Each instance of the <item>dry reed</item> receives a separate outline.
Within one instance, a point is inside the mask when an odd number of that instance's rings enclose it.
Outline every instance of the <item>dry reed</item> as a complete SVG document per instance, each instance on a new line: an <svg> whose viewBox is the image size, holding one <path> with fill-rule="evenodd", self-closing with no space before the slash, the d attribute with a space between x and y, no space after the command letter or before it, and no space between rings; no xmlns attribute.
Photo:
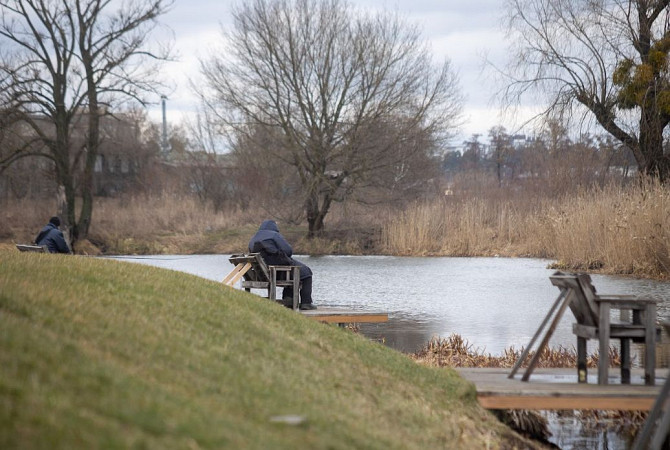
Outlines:
<svg viewBox="0 0 670 450"><path fill-rule="evenodd" d="M500 356L481 353L458 334L453 334L446 338L433 337L420 351L411 356L422 364L439 367L477 367L500 368L511 368L520 356L524 349L517 350L513 347L506 348ZM563 367L576 367L576 351L560 346L556 348L544 348L536 367L558 368ZM610 348L610 361L613 366L618 366L620 362L620 356L616 348ZM587 356L587 366L592 368L597 367L598 357L595 353ZM534 356L535 352L530 352L526 360L527 362Z"/></svg>
<svg viewBox="0 0 670 450"><path fill-rule="evenodd" d="M463 256L524 256L556 259L557 267L574 270L590 270L662 278L670 276L670 186L647 180L625 187L611 186L586 190L557 198L545 197L527 192L488 190L464 193L409 205L401 210L380 207L336 205L328 218L327 232L320 239L300 240L306 233L304 226L290 228L290 238L299 252L318 254L328 253ZM179 253L240 251L259 222L267 217L267 212L257 209L232 209L218 211L193 196L165 193L161 195L96 198L90 237L92 241L108 253ZM3 225L0 229L0 241L29 242L55 211L55 201L35 200L4 200L3 205Z"/></svg>
<svg viewBox="0 0 670 450"><path fill-rule="evenodd" d="M596 270L662 278L670 275L670 188L655 181L646 181L625 188L614 186L596 188L558 198L531 199L527 197L518 199L470 198L456 199L448 198L411 205L403 212L389 216L387 223L382 229L381 243L385 253L404 255L484 256L494 255L543 257L557 259L561 268Z"/></svg>

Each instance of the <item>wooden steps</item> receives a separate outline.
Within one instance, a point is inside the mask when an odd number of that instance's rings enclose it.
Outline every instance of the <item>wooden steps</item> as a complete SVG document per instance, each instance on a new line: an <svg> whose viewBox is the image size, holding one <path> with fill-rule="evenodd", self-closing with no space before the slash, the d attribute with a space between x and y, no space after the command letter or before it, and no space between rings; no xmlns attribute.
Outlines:
<svg viewBox="0 0 670 450"><path fill-rule="evenodd" d="M651 409L668 374L668 369L656 369L656 386L644 385L644 371L640 369L631 369L631 384L616 384L618 377L612 377L609 385L597 385L597 377L589 378L589 383L578 383L576 369L536 369L530 381L521 381L521 376L515 376L513 380L508 378L509 368L456 368L457 372L463 377L475 384L479 403L487 409L535 409L548 410L571 409L616 410L638 410L647 411Z"/></svg>

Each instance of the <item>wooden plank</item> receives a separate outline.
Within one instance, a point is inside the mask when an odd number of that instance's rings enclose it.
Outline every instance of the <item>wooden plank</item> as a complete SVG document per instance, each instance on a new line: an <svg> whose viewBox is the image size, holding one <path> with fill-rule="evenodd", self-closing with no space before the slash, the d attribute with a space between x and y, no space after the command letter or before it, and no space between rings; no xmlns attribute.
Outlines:
<svg viewBox="0 0 670 450"><path fill-rule="evenodd" d="M246 263L228 282L230 286L232 286L238 281L250 270L252 266L251 263Z"/></svg>
<svg viewBox="0 0 670 450"><path fill-rule="evenodd" d="M654 400L653 398L640 398L618 397L609 398L589 397L573 397L567 396L563 397L531 396L496 396L478 395L478 400L481 406L487 409L507 409L552 410L626 410L649 411L652 407Z"/></svg>
<svg viewBox="0 0 670 450"><path fill-rule="evenodd" d="M388 315L384 313L380 313L378 314L369 314L361 315L363 314L335 315L327 315L315 316L305 315L308 317L317 321L327 323L382 323L388 321Z"/></svg>
<svg viewBox="0 0 670 450"><path fill-rule="evenodd" d="M17 249L22 252L29 252L46 253L47 251L45 247L43 246L30 245L22 244L16 244Z"/></svg>
<svg viewBox="0 0 670 450"><path fill-rule="evenodd" d="M354 310L339 308L319 307L315 310L300 310L299 312L306 317L322 322L331 323L379 323L388 321L388 313L384 312Z"/></svg>
<svg viewBox="0 0 670 450"><path fill-rule="evenodd" d="M266 281L248 281L246 280L242 282L242 288L261 289L267 289L270 283Z"/></svg>
<svg viewBox="0 0 670 450"><path fill-rule="evenodd" d="M529 382L523 382L518 378L509 380L506 368L456 368L458 373L476 386L478 400L482 406L491 409L576 409L650 410L660 390L658 386L645 385L643 369L633 369L631 380L633 384L613 384L605 385L577 383L577 375L573 369L552 369L544 368L536 370L533 380ZM668 369L657 369L655 376L659 378L668 378Z"/></svg>
<svg viewBox="0 0 670 450"><path fill-rule="evenodd" d="M223 279L222 283L229 286L232 286L252 267L250 263L238 263L230 273Z"/></svg>

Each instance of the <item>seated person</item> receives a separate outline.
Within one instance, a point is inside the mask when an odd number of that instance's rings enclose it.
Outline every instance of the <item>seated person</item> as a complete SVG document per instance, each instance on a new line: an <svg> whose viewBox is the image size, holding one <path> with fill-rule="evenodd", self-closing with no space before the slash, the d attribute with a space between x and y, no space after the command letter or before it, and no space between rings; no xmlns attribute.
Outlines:
<svg viewBox="0 0 670 450"><path fill-rule="evenodd" d="M64 238L62 231L60 231L59 227L61 223L59 217L55 216L50 219L48 224L40 231L35 240L35 244L39 246L45 246L50 253L64 253L69 254L71 252Z"/></svg>
<svg viewBox="0 0 670 450"><path fill-rule="evenodd" d="M312 272L310 268L303 263L292 258L292 248L281 234L275 221L271 220L265 220L260 226L258 231L251 239L249 243L249 251L255 253L259 253L265 262L269 265L288 265L300 267L300 279L301 283L300 292L300 310L312 310L317 308L313 305L311 296L312 290ZM282 298L285 304L291 303L293 296L293 287L285 287L282 294Z"/></svg>

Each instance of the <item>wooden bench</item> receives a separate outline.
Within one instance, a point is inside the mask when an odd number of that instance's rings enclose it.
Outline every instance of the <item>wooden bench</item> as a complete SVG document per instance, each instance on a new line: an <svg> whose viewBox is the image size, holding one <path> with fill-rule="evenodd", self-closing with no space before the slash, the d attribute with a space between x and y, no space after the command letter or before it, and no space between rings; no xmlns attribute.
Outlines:
<svg viewBox="0 0 670 450"><path fill-rule="evenodd" d="M238 281L242 279L241 285L248 293L253 289L266 289L268 293L268 298L277 302L276 295L277 287L293 287L292 309L299 310L300 266L268 266L259 253L250 253L248 254L235 254L230 256L229 261L236 267L224 278L223 283L231 287L235 285Z"/></svg>
<svg viewBox="0 0 670 450"><path fill-rule="evenodd" d="M45 246L30 245L24 244L16 244L17 249L22 252L31 252L44 253L48 253L47 247Z"/></svg>
<svg viewBox="0 0 670 450"><path fill-rule="evenodd" d="M655 385L655 344L661 330L656 326L656 304L659 300L627 296L598 295L588 274L569 274L557 272L549 278L553 285L559 288L560 293L544 320L511 371L509 378L513 378L516 372L527 357L536 340L542 333L545 326L552 321L523 376L522 381L528 380L565 310L569 307L577 321L573 325L573 332L577 337L577 360L578 380L582 383L587 382L586 345L588 339L598 339L599 345L598 370L598 384L608 384L609 354L609 345L611 337L621 341L621 382L625 384L630 383L630 341L644 343L645 347L644 369L646 385ZM626 311L621 316L622 322L611 322L610 310Z"/></svg>

